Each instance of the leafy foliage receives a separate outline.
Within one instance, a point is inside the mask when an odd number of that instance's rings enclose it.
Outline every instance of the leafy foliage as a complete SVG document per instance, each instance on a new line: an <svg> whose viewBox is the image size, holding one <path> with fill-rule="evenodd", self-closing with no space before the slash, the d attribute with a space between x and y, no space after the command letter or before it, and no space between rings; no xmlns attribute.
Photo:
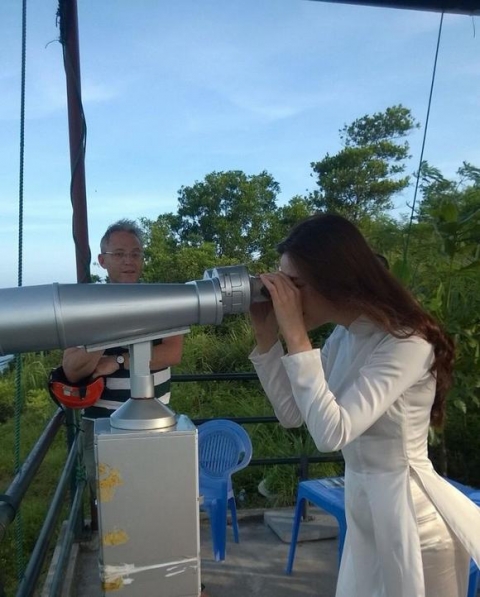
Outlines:
<svg viewBox="0 0 480 597"><path fill-rule="evenodd" d="M343 214L354 221L359 221L363 218L379 216L392 206L391 199L395 194L405 189L409 183L409 176L401 176L405 170L409 148L408 141L399 141L418 126L408 109L398 105L387 109L382 113L376 113L371 116L367 115L342 128L339 134L345 147L333 156L328 154L320 161L311 163L319 188L311 194L311 201L318 210Z"/></svg>
<svg viewBox="0 0 480 597"><path fill-rule="evenodd" d="M268 225L269 215L276 207L276 197L280 189L279 185L266 170L257 175L248 176L239 170L207 174L203 182L197 182L191 187L182 187L179 192L178 213L173 225L173 229L181 243L194 247L200 246L205 242L214 244L217 257L228 255L231 259L242 259L248 256L252 258L260 250L262 234Z"/></svg>

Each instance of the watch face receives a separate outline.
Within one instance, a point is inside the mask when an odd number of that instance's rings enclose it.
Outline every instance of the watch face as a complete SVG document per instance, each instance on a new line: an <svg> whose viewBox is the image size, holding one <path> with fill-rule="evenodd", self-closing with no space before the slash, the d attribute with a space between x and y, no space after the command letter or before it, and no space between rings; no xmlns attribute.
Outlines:
<svg viewBox="0 0 480 597"><path fill-rule="evenodd" d="M124 364L125 360L124 356L122 355L118 355L116 358L117 363L121 365L122 364Z"/></svg>

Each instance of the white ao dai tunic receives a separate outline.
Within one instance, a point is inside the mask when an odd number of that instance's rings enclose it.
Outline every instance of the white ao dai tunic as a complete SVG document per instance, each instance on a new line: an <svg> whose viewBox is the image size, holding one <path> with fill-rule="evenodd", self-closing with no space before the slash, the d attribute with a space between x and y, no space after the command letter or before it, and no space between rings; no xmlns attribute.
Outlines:
<svg viewBox="0 0 480 597"><path fill-rule="evenodd" d="M431 408L435 392L435 380L429 370L433 361L433 346L417 336L398 340L365 318L359 318L347 328L337 326L321 351L317 349L286 356L278 342L268 353L260 355L255 350L250 357L281 424L286 427L296 427L305 422L319 450L325 452L342 450L345 461L345 486L347 533L337 589L337 597L425 597L424 571L411 480L418 485L471 556L480 564L480 509L436 473L426 452Z"/></svg>

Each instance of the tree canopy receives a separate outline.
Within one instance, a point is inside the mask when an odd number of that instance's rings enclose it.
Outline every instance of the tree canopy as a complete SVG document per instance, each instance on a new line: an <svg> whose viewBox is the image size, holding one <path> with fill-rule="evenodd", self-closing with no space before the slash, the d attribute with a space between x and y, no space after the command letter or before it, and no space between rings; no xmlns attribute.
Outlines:
<svg viewBox="0 0 480 597"><path fill-rule="evenodd" d="M270 174L264 171L257 175L247 175L241 171L229 171L225 172L213 172L207 175L204 180L193 185L181 187L178 196L178 214L172 221L172 228L180 243L193 247L199 246L205 242L212 243L218 257L227 255L233 258L243 259L247 256L252 256L259 252L264 234L267 229L270 215L276 208L276 199L281 187Z"/></svg>
<svg viewBox="0 0 480 597"><path fill-rule="evenodd" d="M406 168L406 161L409 157L409 145L405 138L411 131L419 126L407 108L400 105L388 108L383 112L376 113L371 116L366 115L345 126L339 131L344 147L335 155L328 154L320 161L311 163L319 188L311 193L311 201L317 210L339 213L357 222L365 218L378 216L392 207L392 197L406 188L409 184L409 176L402 176Z"/></svg>

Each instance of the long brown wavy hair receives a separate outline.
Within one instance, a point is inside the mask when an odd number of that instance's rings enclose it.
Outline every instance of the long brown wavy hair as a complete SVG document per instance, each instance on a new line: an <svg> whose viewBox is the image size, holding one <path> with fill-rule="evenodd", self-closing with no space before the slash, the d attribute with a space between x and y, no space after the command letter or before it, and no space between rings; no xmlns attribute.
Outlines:
<svg viewBox="0 0 480 597"><path fill-rule="evenodd" d="M280 255L286 252L306 281L324 297L341 309L358 310L396 337L401 338L417 335L423 338L434 347L434 361L430 370L436 379L436 394L430 417L432 426L439 428L443 425L445 417L446 395L452 383L454 356L454 342L446 334L435 319L423 309L411 293L388 270L372 250L357 227L342 216L330 214L317 214L298 223L291 231L287 238L277 246Z"/></svg>

